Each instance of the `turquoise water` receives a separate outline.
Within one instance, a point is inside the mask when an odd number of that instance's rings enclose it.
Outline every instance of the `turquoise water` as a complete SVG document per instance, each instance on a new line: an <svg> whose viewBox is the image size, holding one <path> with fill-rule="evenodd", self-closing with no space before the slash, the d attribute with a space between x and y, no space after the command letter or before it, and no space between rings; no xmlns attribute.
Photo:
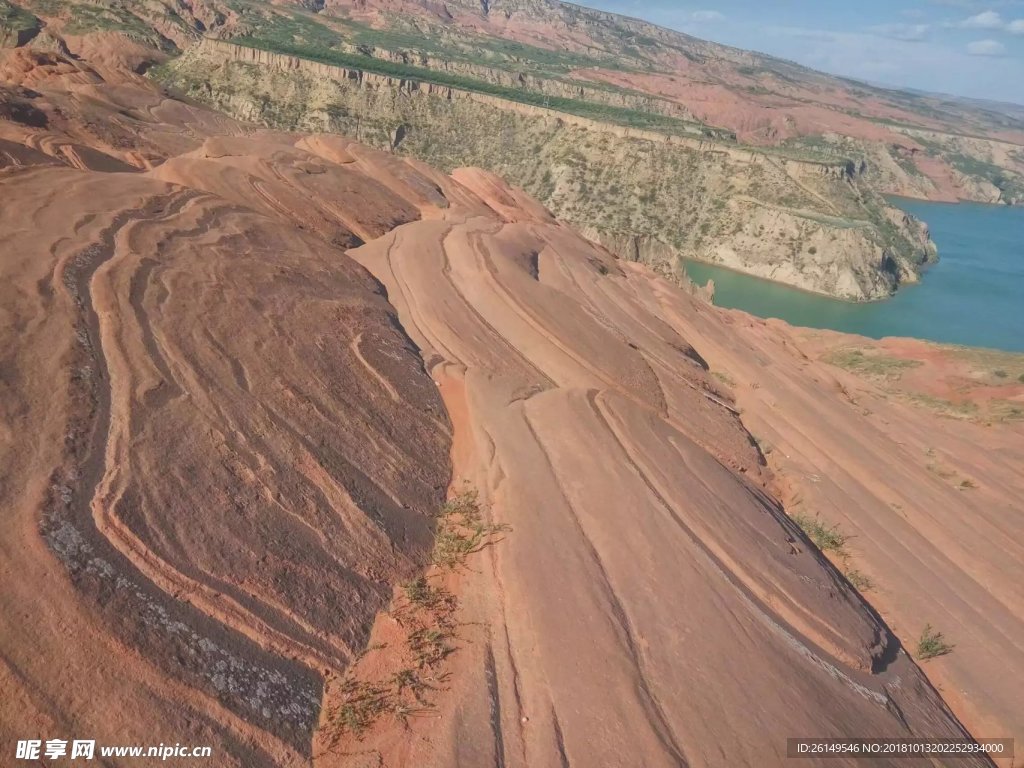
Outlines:
<svg viewBox="0 0 1024 768"><path fill-rule="evenodd" d="M796 325L838 330L876 338L887 336L907 336L943 342L1024 352L1024 209L976 204L942 204L899 199L892 202L927 222L939 250L940 262L927 270L919 284L901 287L894 298L860 305L829 299L710 265L688 261L686 268L692 279L703 284L710 278L715 280L715 305L738 308L762 317L777 317Z"/></svg>

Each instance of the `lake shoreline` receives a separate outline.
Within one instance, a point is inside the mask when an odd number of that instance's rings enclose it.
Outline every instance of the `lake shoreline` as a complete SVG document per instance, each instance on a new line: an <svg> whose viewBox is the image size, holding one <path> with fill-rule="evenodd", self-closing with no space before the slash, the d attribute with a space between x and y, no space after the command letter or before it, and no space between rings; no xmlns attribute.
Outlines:
<svg viewBox="0 0 1024 768"><path fill-rule="evenodd" d="M692 258L680 257L679 264L685 276L701 288L706 287L706 283L702 284L697 284L685 269L689 263L709 267L745 277L767 284L782 286L789 290L795 291L806 295L824 299L842 304L855 306L886 302L896 297L901 290L919 285L921 281L906 283L901 283L895 292L884 297L857 299L848 299L817 291L764 277L719 263ZM935 265L931 263L922 266L921 276Z"/></svg>
<svg viewBox="0 0 1024 768"><path fill-rule="evenodd" d="M917 282L904 284L890 298L852 302L790 286L716 264L693 260L681 260L681 266L689 278L698 284L715 281L715 306L739 309L760 317L776 317L796 326L834 330L872 338L903 337L954 345L1024 353L1024 312L1020 311L1024 292L1024 207L970 202L950 203L898 198L892 204L927 223L941 255L938 262L926 266Z"/></svg>

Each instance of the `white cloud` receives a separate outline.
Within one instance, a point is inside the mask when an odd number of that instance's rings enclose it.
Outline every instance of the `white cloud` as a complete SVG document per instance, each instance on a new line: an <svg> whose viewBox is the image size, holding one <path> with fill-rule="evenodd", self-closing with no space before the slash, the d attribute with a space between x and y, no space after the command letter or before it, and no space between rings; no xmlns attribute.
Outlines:
<svg viewBox="0 0 1024 768"><path fill-rule="evenodd" d="M756 37L726 41L777 55L821 71L831 72L871 83L883 83L893 87L908 86L931 92L968 94L975 97L1009 101L1020 101L1018 82L1024 82L1024 59L1010 56L970 55L964 46L950 47L933 39L911 43L897 42L866 32L837 32L817 29L764 25L757 27Z"/></svg>
<svg viewBox="0 0 1024 768"><path fill-rule="evenodd" d="M941 6L968 9L975 9L979 4L973 0L931 0L932 4Z"/></svg>
<svg viewBox="0 0 1024 768"><path fill-rule="evenodd" d="M960 22L959 26L964 28L979 29L1000 29L1004 27L1005 23L999 13L994 11L988 10L972 16Z"/></svg>
<svg viewBox="0 0 1024 768"><path fill-rule="evenodd" d="M713 10L699 10L693 12L691 15L691 21L699 23L711 23L724 21L726 17L720 12Z"/></svg>
<svg viewBox="0 0 1024 768"><path fill-rule="evenodd" d="M979 56L996 57L1004 55L1006 51L1005 45L997 41L989 39L984 40L974 41L967 45L967 52L973 56Z"/></svg>
<svg viewBox="0 0 1024 768"><path fill-rule="evenodd" d="M774 36L790 37L821 41L834 41L840 38L844 34L833 31L820 29L798 27L780 26L771 26L763 28L765 32Z"/></svg>
<svg viewBox="0 0 1024 768"><path fill-rule="evenodd" d="M979 11L987 9L1018 7L1024 4L1021 0L927 0L932 5L950 8L957 8L968 11Z"/></svg>
<svg viewBox="0 0 1024 768"><path fill-rule="evenodd" d="M1016 19L1008 24L1007 29L1011 34L1020 35L1024 35L1024 19Z"/></svg>
<svg viewBox="0 0 1024 768"><path fill-rule="evenodd" d="M927 39L930 31L930 25L926 24L908 24L895 23L891 24L885 24L869 27L868 31L883 37L909 42L919 42Z"/></svg>

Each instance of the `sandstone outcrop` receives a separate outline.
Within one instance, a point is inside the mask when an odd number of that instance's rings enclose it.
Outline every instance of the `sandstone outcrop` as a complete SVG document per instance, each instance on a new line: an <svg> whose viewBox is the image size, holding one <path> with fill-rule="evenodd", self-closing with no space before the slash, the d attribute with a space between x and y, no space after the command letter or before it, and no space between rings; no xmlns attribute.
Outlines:
<svg viewBox="0 0 1024 768"><path fill-rule="evenodd" d="M341 138L258 130L166 96L136 76L112 84L81 63L18 56L16 70L36 88L0 94L16 103L0 116L3 200L0 216L0 300L6 356L0 414L0 506L6 514L1 546L0 741L80 733L106 744L174 742L211 745L222 766L363 765L366 758L391 765L770 765L782 762L787 734L968 737L964 728L888 626L788 517L772 493L773 479L733 400L689 336L737 334L735 315L721 312L579 235L523 192L481 169L439 170ZM325 706L409 671L384 665L376 639L398 627L399 597L431 560L438 508L466 482L475 490L503 540L475 551L474 566L451 576L459 607L453 647L429 662L422 717L404 708L325 739ZM802 362L782 341L776 351L794 377ZM1016 660L1007 655L1005 680L1016 679Z"/></svg>

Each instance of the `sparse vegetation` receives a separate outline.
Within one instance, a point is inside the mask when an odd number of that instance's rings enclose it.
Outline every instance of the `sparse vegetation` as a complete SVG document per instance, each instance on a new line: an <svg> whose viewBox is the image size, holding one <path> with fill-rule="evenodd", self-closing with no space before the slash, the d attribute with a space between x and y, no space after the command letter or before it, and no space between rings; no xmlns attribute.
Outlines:
<svg viewBox="0 0 1024 768"><path fill-rule="evenodd" d="M971 387L990 387L994 383L1008 385L1012 382L1024 382L1024 356L1018 352L1006 352L945 344L939 348L963 373L944 377L946 385L938 390L952 392L952 398L933 394L935 388L926 377L904 380L904 372L925 365L920 360L900 358L881 353L876 347L841 347L824 354L821 359L831 364L862 375L884 385L890 394L916 408L926 409L946 418L967 420L985 425L1024 420L1024 405L1009 397L994 397L986 392L977 398L971 396Z"/></svg>
<svg viewBox="0 0 1024 768"><path fill-rule="evenodd" d="M279 34L271 38L248 36L234 38L231 42L240 45L290 55L325 64L395 77L404 80L435 84L472 92L476 92L599 121L672 134L699 134L701 125L660 113L544 93L529 89L502 85L444 70L437 70L359 53L351 53L330 47L318 37L312 42L296 42L296 35Z"/></svg>
<svg viewBox="0 0 1024 768"><path fill-rule="evenodd" d="M948 654L953 651L955 646L946 642L942 633L935 630L931 624L927 624L922 632L918 643L916 657L921 660L927 660Z"/></svg>
<svg viewBox="0 0 1024 768"><path fill-rule="evenodd" d="M440 671L441 665L456 649L458 599L440 583L446 574L465 565L468 557L499 540L498 536L509 530L508 526L487 523L476 492L469 490L448 501L437 514L437 527L433 557L434 571L401 584L390 611L404 632L403 642L391 651L399 658L400 668L384 680L363 680L350 668L349 675L340 684L335 701L328 712L325 727L328 750L334 750L346 735L360 741L381 717L390 715L404 724L413 716L429 715L433 711L429 695L443 686L447 676Z"/></svg>
<svg viewBox="0 0 1024 768"><path fill-rule="evenodd" d="M922 393L914 392L905 395L907 401L916 406L927 408L949 418L964 419L972 419L978 417L979 411L977 404L970 402L956 402Z"/></svg>
<svg viewBox="0 0 1024 768"><path fill-rule="evenodd" d="M15 29L25 29L33 27L37 25L38 21L34 16L23 9L10 3L6 0L0 0L0 26Z"/></svg>
<svg viewBox="0 0 1024 768"><path fill-rule="evenodd" d="M731 387L735 387L736 383L732 376L726 372L722 371L712 371L712 375L719 380L725 384Z"/></svg>
<svg viewBox="0 0 1024 768"><path fill-rule="evenodd" d="M874 588L874 584L872 580L857 569L851 569L846 571L845 575L850 584L855 587L858 591L863 592L869 591Z"/></svg>
<svg viewBox="0 0 1024 768"><path fill-rule="evenodd" d="M350 679L343 682L341 692L342 702L331 715L332 724L336 726L340 732L348 732L360 739L376 719L390 709L393 692L389 687Z"/></svg>
<svg viewBox="0 0 1024 768"><path fill-rule="evenodd" d="M844 348L833 351L825 357L825 362L868 377L889 380L899 379L906 371L923 365L920 361L894 357L874 351L857 348Z"/></svg>
<svg viewBox="0 0 1024 768"><path fill-rule="evenodd" d="M447 568L455 568L464 565L468 556L494 543L501 534L509 530L506 525L488 523L484 521L475 491L470 491L455 498L446 503L439 513L433 558L433 564Z"/></svg>
<svg viewBox="0 0 1024 768"><path fill-rule="evenodd" d="M152 22L157 16L165 24L185 28L185 23L179 14L168 8L143 9L141 4L123 4L128 7L113 3L77 2L50 0L30 0L28 5L34 12L46 15L64 15L67 20L62 31L67 34L79 35L99 31L113 31L168 52L175 49L173 43L154 29ZM0 25L4 12L3 7L5 0L0 2ZM23 17L33 17L19 10Z"/></svg>
<svg viewBox="0 0 1024 768"><path fill-rule="evenodd" d="M413 25L406 25L403 29L396 26L380 29L349 19L339 19L335 22L342 26L344 35L359 45L369 48L380 48L392 51L406 51L441 56L445 59L492 66L508 66L547 73L568 73L576 69L598 66L623 71L634 71L633 67L624 67L621 59L610 55L584 54L562 49L551 50L508 39L470 36L459 38L443 34L430 34ZM259 31L265 34L265 28ZM315 23L304 19L308 23Z"/></svg>
<svg viewBox="0 0 1024 768"><path fill-rule="evenodd" d="M416 579L401 585L405 595L409 603L418 608L434 611L448 611L455 609L457 602L452 594L439 586L433 586L425 576L421 576Z"/></svg>
<svg viewBox="0 0 1024 768"><path fill-rule="evenodd" d="M818 516L812 517L803 513L796 513L791 515L791 519L796 523L822 552L831 553L834 557L842 562L841 569L849 584L861 593L871 591L876 587L872 579L858 569L849 566L850 554L846 548L850 538L840 528L838 524L829 525L820 520ZM897 504L892 504L895 510L900 511L901 507Z"/></svg>
<svg viewBox="0 0 1024 768"><path fill-rule="evenodd" d="M408 637L409 648L414 655L416 668L420 670L433 667L442 661L456 649L449 643L451 635L448 627L423 627L410 633Z"/></svg>
<svg viewBox="0 0 1024 768"><path fill-rule="evenodd" d="M811 517L806 514L798 513L791 516L793 521L801 528L820 550L834 552L840 555L845 555L845 546L848 541L848 537L842 533L837 524L830 526L824 523L817 517Z"/></svg>
<svg viewBox="0 0 1024 768"><path fill-rule="evenodd" d="M897 150L890 153L895 161L909 176L923 179L924 175L917 166L912 157L908 157Z"/></svg>
<svg viewBox="0 0 1024 768"><path fill-rule="evenodd" d="M964 151L962 142L954 141L941 141L921 135L914 135L915 140L926 146L929 155L940 157L966 176L987 181L999 190L1001 197L1009 202L1018 201L1024 197L1024 176L995 164L989 159L983 159Z"/></svg>

